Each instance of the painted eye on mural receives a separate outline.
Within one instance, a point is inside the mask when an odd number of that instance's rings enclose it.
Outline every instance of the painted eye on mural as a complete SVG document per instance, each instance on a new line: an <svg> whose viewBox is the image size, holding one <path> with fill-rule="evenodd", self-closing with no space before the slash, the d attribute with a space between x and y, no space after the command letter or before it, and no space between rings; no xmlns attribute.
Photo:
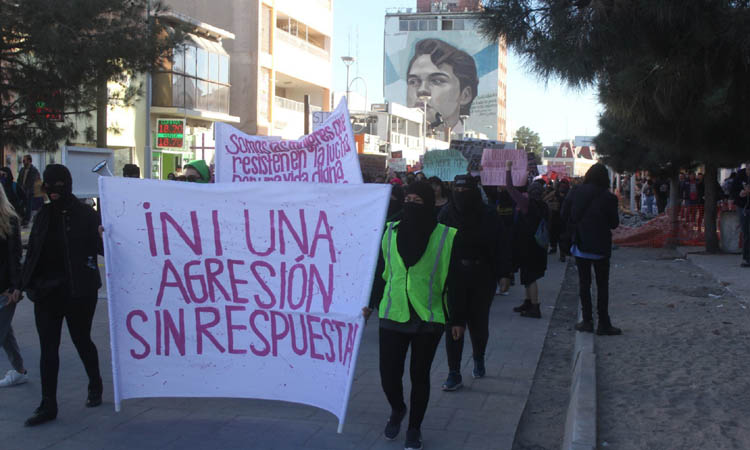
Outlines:
<svg viewBox="0 0 750 450"><path fill-rule="evenodd" d="M410 76L407 81L408 85L411 87L419 87L421 81L418 77L414 76Z"/></svg>
<svg viewBox="0 0 750 450"><path fill-rule="evenodd" d="M434 86L441 86L445 84L449 81L447 77L440 75L438 76L432 76L430 79L430 84Z"/></svg>

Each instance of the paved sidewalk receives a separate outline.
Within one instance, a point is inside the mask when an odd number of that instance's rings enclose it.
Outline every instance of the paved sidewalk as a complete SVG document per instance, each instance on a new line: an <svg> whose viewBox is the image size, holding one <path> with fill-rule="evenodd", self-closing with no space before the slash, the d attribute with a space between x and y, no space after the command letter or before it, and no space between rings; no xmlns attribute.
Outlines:
<svg viewBox="0 0 750 450"><path fill-rule="evenodd" d="M741 254L706 254L702 252L706 249L699 247L680 247L678 251L697 266L709 273L720 282L728 290L733 294L745 302L750 302L750 268L739 267L742 260Z"/></svg>
<svg viewBox="0 0 750 450"><path fill-rule="evenodd" d="M35 428L24 428L23 423L40 401L38 365L39 350L31 303L24 299L17 310L13 325L30 373L30 383L0 390L0 446L3 450L74 449L396 449L403 448L404 431L394 443L382 438L383 427L390 411L380 385L378 365L377 321L372 319L365 332L352 390L349 411L343 434L336 434L337 421L332 414L312 407L281 402L239 399L213 399L169 398L125 400L120 413L114 413L106 300L101 300L96 315L92 333L99 350L105 386L104 405L93 409L85 408L86 388L85 373L67 332L63 332L58 400L59 412L57 421ZM422 429L425 449L510 449L519 420L525 406L558 292L564 275L564 264L551 257L547 274L540 284L543 320L521 318L510 309L523 299L523 287L514 286L509 297L497 296L491 312L491 331L487 357L487 377L478 381L471 378L471 346L467 341L464 350L464 390L448 393L439 389L447 374L445 350L441 343L433 368L431 400ZM10 366L4 356L0 361L0 372L4 373ZM253 382L250 373L246 382Z"/></svg>

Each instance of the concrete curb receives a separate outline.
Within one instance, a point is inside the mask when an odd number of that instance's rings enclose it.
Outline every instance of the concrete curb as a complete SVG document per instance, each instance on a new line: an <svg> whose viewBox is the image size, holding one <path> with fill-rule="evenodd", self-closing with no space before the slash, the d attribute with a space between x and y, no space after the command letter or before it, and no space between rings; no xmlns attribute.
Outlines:
<svg viewBox="0 0 750 450"><path fill-rule="evenodd" d="M570 398L566 418L564 437L561 450L587 450L596 449L597 438L596 429L597 408L596 387L596 355L594 345L594 333L576 332L573 356L573 372L571 381ZM579 309L578 320L582 319L581 313Z"/></svg>

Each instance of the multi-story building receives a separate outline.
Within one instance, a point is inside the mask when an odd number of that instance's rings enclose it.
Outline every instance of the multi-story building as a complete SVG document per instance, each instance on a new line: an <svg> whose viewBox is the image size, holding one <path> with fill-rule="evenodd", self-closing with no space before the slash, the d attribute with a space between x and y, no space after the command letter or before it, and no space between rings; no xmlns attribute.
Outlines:
<svg viewBox="0 0 750 450"><path fill-rule="evenodd" d="M416 12L410 8L388 9L385 17L384 96L387 101L425 110L430 131L463 137L469 130L471 135L485 135L491 139L504 140L508 137L506 129L507 47L502 37L498 42L487 41L481 34L477 25L481 4L479 0L434 1L418 0Z"/></svg>
<svg viewBox="0 0 750 450"><path fill-rule="evenodd" d="M241 118L237 127L248 134L271 135L295 139L304 134L304 96L309 96L311 112L331 109L331 76L333 17L333 0L227 0L219 3L197 0L167 0L167 4L175 11L181 12L232 31L236 38L225 46L231 60L230 75L232 86L230 101L230 114Z"/></svg>
<svg viewBox="0 0 750 450"><path fill-rule="evenodd" d="M424 115L422 110L415 108L408 108L402 105L393 103L373 104L370 112L352 113L353 129L358 145L362 147L360 153L377 153L384 154L390 157L405 159L407 165L413 167L419 165L420 157L426 150L445 149L449 148L449 143L435 136L427 136L424 132Z"/></svg>

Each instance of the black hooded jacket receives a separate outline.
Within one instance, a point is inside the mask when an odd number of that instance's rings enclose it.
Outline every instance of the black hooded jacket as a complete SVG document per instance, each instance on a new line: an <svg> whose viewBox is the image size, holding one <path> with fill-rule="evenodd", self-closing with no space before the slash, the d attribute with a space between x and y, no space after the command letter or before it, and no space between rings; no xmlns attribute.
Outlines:
<svg viewBox="0 0 750 450"><path fill-rule="evenodd" d="M59 289L65 289L71 297L83 297L97 291L102 286L98 265L97 255L103 255L103 244L98 232L99 218L96 212L89 206L82 203L73 194L61 211L55 211L52 203L43 206L34 221L29 240L27 253L23 269L22 284L30 299L35 302L45 301L50 297L59 294ZM61 237L61 241L55 244L61 248L60 259L52 264L60 264L64 278L62 285L50 277L50 261L41 260L46 241L50 236L50 228L57 230L56 235ZM54 220L60 220L57 224L50 223Z"/></svg>
<svg viewBox="0 0 750 450"><path fill-rule="evenodd" d="M611 230L616 228L619 224L618 203L617 197L601 186L588 183L575 188L570 192L565 201L561 212L564 223L574 224L575 230L575 243L579 250L583 252L610 257L612 246L612 235Z"/></svg>

